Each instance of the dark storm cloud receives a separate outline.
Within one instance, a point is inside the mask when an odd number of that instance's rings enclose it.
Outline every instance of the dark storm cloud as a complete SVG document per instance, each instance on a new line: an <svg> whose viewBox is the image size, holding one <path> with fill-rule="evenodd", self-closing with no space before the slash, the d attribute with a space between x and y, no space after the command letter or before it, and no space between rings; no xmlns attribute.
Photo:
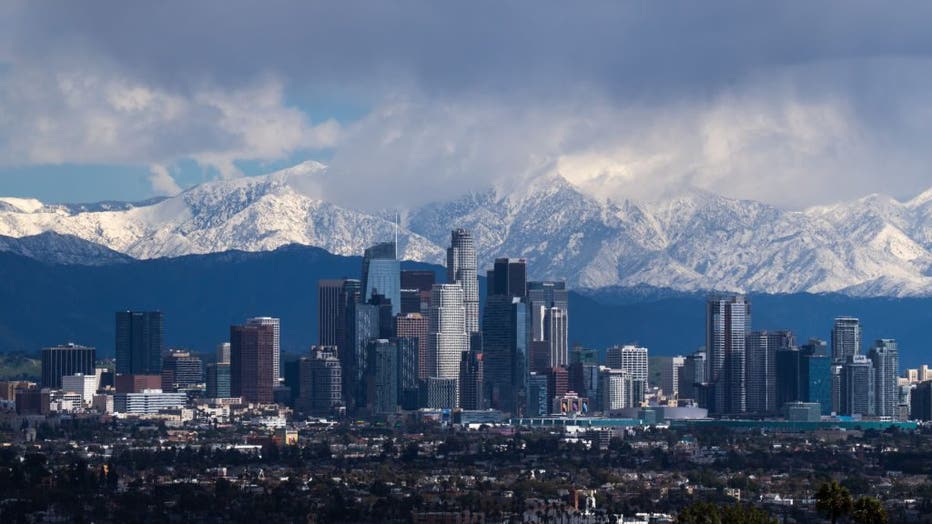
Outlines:
<svg viewBox="0 0 932 524"><path fill-rule="evenodd" d="M140 159L171 188L167 167L188 157L235 177L237 161L279 159L310 149L332 148L326 197L369 208L390 201L403 205L556 171L593 194L613 198L648 198L686 185L795 208L880 191L905 199L932 184L932 48L932 4L925 2L584 2L288 2L268 1L4 3L0 14L0 104L14 109L0 114L0 163L123 162ZM354 122L321 122L311 110L316 96L370 109ZM360 183L371 189L371 202L359 196ZM50 116L47 107L64 107Z"/></svg>
<svg viewBox="0 0 932 524"><path fill-rule="evenodd" d="M586 83L620 96L641 96L715 89L741 81L750 74L774 67L857 58L928 55L932 49L932 4L921 2L886 5L874 2L552 2L288 2L171 1L165 2L29 2L23 5L14 42L16 55L37 59L79 58L81 52L108 58L151 83L168 86L192 82L249 83L257 74L280 73L292 82L389 87L399 81L412 80L430 93L508 89L548 92L556 96L566 84Z"/></svg>

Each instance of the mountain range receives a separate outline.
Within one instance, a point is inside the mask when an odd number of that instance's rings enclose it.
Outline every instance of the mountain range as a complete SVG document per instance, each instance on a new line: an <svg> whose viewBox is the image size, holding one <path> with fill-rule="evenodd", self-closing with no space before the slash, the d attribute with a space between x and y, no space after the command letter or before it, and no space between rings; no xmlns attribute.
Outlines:
<svg viewBox="0 0 932 524"><path fill-rule="evenodd" d="M36 236L42 245L33 258L51 257L51 261L93 264L98 254L117 260L122 256L143 259L234 251L261 252L292 244L314 246L344 257L359 254L370 244L399 236L399 253L404 259L440 264L452 228L465 226L476 235L480 267L488 267L496 256L526 257L530 273L539 278L565 279L574 288L632 287L643 286L690 292L715 290L754 293L840 293L855 296L932 296L932 189L905 203L877 194L854 201L790 212L758 202L732 199L692 189L659 201L615 201L588 194L558 175L540 176L512 192L493 189L411 209L367 212L325 201L314 188L326 178L327 166L311 161L268 175L203 183L176 196L135 203L47 204L31 199L0 198L0 235L15 238ZM101 248L76 252L74 237L97 245ZM402 217L397 232L393 216Z"/></svg>
<svg viewBox="0 0 932 524"><path fill-rule="evenodd" d="M101 357L114 355L114 311L159 309L165 316L165 345L210 354L217 343L228 340L230 325L243 323L247 317L270 315L282 319L281 343L284 351L303 354L317 339L318 320L317 279L360 275L361 258L334 255L318 248L290 244L269 252L229 252L143 260L128 258L94 265L43 262L17 248L0 252L0 353L19 352L33 354L41 348L69 341L94 346ZM614 344L636 342L649 348L652 355L688 354L705 343L705 294L676 292L641 286L634 288L603 288L595 292L569 292L569 342L603 350ZM801 343L810 337L828 338L834 316L849 315L862 319L865 349L877 338L896 338L899 342L901 367L928 364L928 326L932 321L932 298L874 298L829 294L750 295L754 329L793 329ZM446 275L443 266L405 261L402 267L434 270L440 279ZM85 241L63 237L76 245ZM14 245L21 241L12 238L5 245Z"/></svg>

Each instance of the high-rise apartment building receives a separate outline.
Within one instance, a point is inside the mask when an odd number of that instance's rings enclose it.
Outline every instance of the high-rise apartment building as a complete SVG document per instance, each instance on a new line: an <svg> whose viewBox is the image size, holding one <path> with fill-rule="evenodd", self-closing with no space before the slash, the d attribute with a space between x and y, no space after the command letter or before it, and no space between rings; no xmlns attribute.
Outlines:
<svg viewBox="0 0 932 524"><path fill-rule="evenodd" d="M661 370L661 388L664 395L669 399L679 398L679 382L682 368L685 363L686 358L682 356L673 356L670 360Z"/></svg>
<svg viewBox="0 0 932 524"><path fill-rule="evenodd" d="M161 312L150 312L122 311L115 314L115 328L116 373L130 375L158 375L161 371L161 361L163 349L163 318Z"/></svg>
<svg viewBox="0 0 932 524"><path fill-rule="evenodd" d="M632 391L632 383L631 376L625 369L606 367L602 367L600 377L599 391L601 394L601 408L604 413L620 410L629 407L633 406Z"/></svg>
<svg viewBox="0 0 932 524"><path fill-rule="evenodd" d="M447 251L447 282L451 284L460 284L463 290L463 302L465 311L466 333L479 333L479 317L478 264L475 243L471 234L468 230L460 228L451 231L451 244Z"/></svg>
<svg viewBox="0 0 932 524"><path fill-rule="evenodd" d="M746 341L746 353L747 411L752 413L763 414L774 414L783 406L777 404L776 397L776 355L777 351L789 349L795 346L795 338L790 331L756 331L748 334Z"/></svg>
<svg viewBox="0 0 932 524"><path fill-rule="evenodd" d="M41 384L43 388L58 389L62 387L62 376L79 374L86 375L95 375L95 368L96 352L95 348L70 343L53 347L43 348L41 356Z"/></svg>
<svg viewBox="0 0 932 524"><path fill-rule="evenodd" d="M707 323L706 346L708 362L708 378L712 400L709 411L719 414L737 414L746 412L746 338L751 329L751 314L750 303L742 296L713 297L707 301Z"/></svg>
<svg viewBox="0 0 932 524"><path fill-rule="evenodd" d="M392 242L386 242L367 248L364 253L362 269L362 293L360 301L367 302L376 294L381 294L392 303L392 316L399 314L401 301L400 294L401 287L400 276L400 264L397 259L396 244Z"/></svg>
<svg viewBox="0 0 932 524"><path fill-rule="evenodd" d="M629 344L621 346L614 346L608 349L606 353L606 364L608 368L625 370L629 375L633 385L632 396L639 401L645 398L649 374L648 367L648 349L634 345Z"/></svg>
<svg viewBox="0 0 932 524"><path fill-rule="evenodd" d="M895 339L879 339L869 351L868 357L872 362L875 374L874 383L875 390L874 395L875 416L892 417L896 416L896 409L899 402L899 389L897 379L899 372L898 348Z"/></svg>
<svg viewBox="0 0 932 524"><path fill-rule="evenodd" d="M269 403L273 402L273 389L276 383L274 375L273 360L275 337L275 329L273 324L263 323L256 323L230 327L231 357L231 396L242 397L246 402Z"/></svg>
<svg viewBox="0 0 932 524"><path fill-rule="evenodd" d="M835 319L831 335L832 358L834 362L839 363L847 362L848 357L861 354L861 327L859 319L851 317L839 317Z"/></svg>
<svg viewBox="0 0 932 524"><path fill-rule="evenodd" d="M280 361L281 357L280 336L280 319L273 317L254 317L247 320L247 325L264 325L271 326L273 333L273 386L277 385L281 375L281 370Z"/></svg>

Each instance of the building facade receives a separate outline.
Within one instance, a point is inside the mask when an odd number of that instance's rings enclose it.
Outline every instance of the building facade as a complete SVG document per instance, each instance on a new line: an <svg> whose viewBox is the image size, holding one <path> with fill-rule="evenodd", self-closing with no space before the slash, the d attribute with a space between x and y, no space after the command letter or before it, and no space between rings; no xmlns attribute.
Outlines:
<svg viewBox="0 0 932 524"><path fill-rule="evenodd" d="M717 414L741 414L747 411L746 354L746 338L751 329L751 311L750 304L742 295L712 298L707 302L706 345L711 400L710 411Z"/></svg>
<svg viewBox="0 0 932 524"><path fill-rule="evenodd" d="M115 314L116 332L115 342L116 360L116 373L136 375L160 374L163 348L163 317L161 312L120 311Z"/></svg>
<svg viewBox="0 0 932 524"><path fill-rule="evenodd" d="M69 343L64 345L43 348L41 356L41 385L46 388L57 389L61 388L63 376L76 374L95 375L96 348Z"/></svg>

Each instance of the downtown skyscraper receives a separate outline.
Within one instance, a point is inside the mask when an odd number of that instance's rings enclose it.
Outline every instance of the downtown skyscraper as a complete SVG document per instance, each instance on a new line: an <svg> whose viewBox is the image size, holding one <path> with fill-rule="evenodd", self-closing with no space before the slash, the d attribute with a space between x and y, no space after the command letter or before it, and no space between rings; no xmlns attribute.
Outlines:
<svg viewBox="0 0 932 524"><path fill-rule="evenodd" d="M242 397L245 402L268 403L273 402L273 389L276 383L273 373L273 358L275 335L275 327L271 324L252 323L244 325L235 325L230 327L231 358L230 373L230 382L231 396Z"/></svg>
<svg viewBox="0 0 932 524"><path fill-rule="evenodd" d="M851 317L839 317L835 319L831 334L831 346L832 352L831 356L834 362L841 364L847 361L849 357L861 354L861 342L862 338L861 327L859 319Z"/></svg>
<svg viewBox="0 0 932 524"><path fill-rule="evenodd" d="M280 319L273 317L255 317L247 320L247 325L264 325L271 326L273 333L273 352L272 356L273 362L273 386L277 384L281 374L280 363L281 359L280 336Z"/></svg>
<svg viewBox="0 0 932 524"><path fill-rule="evenodd" d="M382 295L391 302L393 316L399 314L401 310L401 297L400 264L397 258L397 247L395 242L385 242L373 246L366 249L363 257L360 301L366 303L376 294Z"/></svg>
<svg viewBox="0 0 932 524"><path fill-rule="evenodd" d="M751 328L751 316L750 303L742 296L731 296L710 298L707 303L707 322L706 345L708 368L707 376L711 390L710 411L717 414L743 414L747 409L746 354L746 338Z"/></svg>
<svg viewBox="0 0 932 524"><path fill-rule="evenodd" d="M898 394L899 388L897 382L899 361L897 341L891 339L880 339L875 342L874 347L869 350L868 357L873 365L875 375L874 382L874 400L875 416L892 417L896 415L896 409L898 402Z"/></svg>
<svg viewBox="0 0 932 524"><path fill-rule="evenodd" d="M434 284L431 296L428 335L428 358L429 378L458 379L460 363L463 354L469 350L469 335L466 330L466 315L463 299L464 293L461 284Z"/></svg>
<svg viewBox="0 0 932 524"><path fill-rule="evenodd" d="M451 284L460 284L463 289L463 303L465 310L466 331L471 334L479 332L479 305L478 278L477 274L478 268L476 249L474 239L468 230L460 228L451 231L451 244L447 251L447 282Z"/></svg>
<svg viewBox="0 0 932 524"><path fill-rule="evenodd" d="M777 404L777 382L776 359L778 351L787 350L795 346L795 339L792 333L788 331L754 331L747 336L746 347L747 412L762 414L769 414L776 413L781 406Z"/></svg>
<svg viewBox="0 0 932 524"><path fill-rule="evenodd" d="M128 375L160 375L163 347L163 320L162 313L157 311L152 312L120 311L115 314L116 335L115 340L116 362L116 373Z"/></svg>

